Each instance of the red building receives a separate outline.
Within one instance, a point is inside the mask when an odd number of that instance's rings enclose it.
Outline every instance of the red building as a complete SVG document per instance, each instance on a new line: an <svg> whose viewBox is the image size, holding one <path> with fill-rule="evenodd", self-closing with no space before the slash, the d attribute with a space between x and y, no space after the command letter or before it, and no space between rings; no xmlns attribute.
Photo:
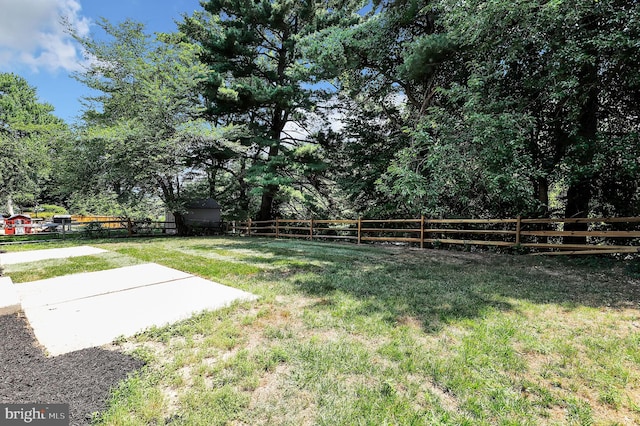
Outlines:
<svg viewBox="0 0 640 426"><path fill-rule="evenodd" d="M17 235L32 234L32 220L28 215L17 214L5 219L5 235Z"/></svg>

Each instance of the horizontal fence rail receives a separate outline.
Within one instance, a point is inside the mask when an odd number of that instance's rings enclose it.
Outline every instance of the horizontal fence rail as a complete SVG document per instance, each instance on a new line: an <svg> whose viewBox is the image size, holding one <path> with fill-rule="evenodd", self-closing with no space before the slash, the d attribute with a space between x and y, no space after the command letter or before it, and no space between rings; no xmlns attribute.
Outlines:
<svg viewBox="0 0 640 426"><path fill-rule="evenodd" d="M131 236L160 235L170 233L175 230L175 222L169 222L100 216L73 216L59 223L37 221L14 225L6 224L0 228L0 242L5 243L19 242L42 241L56 239L64 239L69 236L102 237Z"/></svg>
<svg viewBox="0 0 640 426"><path fill-rule="evenodd" d="M542 219L511 218L507 219L430 219L423 217L415 219L390 219L386 220L370 219L345 220L279 219L268 221L256 221L230 222L227 227L227 233L239 235L282 238L299 238L313 240L344 240L356 242L393 243L411 244L423 248L428 244L435 247L443 245L490 246L512 248L525 248L540 254L580 254L635 253L640 251L640 217L616 218L564 218ZM586 224L586 230L565 230L565 224ZM577 239L581 241L568 241Z"/></svg>
<svg viewBox="0 0 640 426"><path fill-rule="evenodd" d="M279 219L267 221L238 221L221 223L222 233L230 235L239 235L316 240L337 240L350 241L358 244L373 243L406 244L422 248L447 245L484 246L527 249L537 254L589 254L640 253L640 217L608 218L562 218L540 219L515 218L501 219L431 219L422 217L409 219ZM37 222L19 225L11 239L48 239L63 238L72 234L94 237L104 237L176 234L175 222L137 220L128 218L85 216L72 216L70 221L57 224ZM568 224L583 224L586 230L572 230L564 228ZM8 230L6 225L0 232Z"/></svg>

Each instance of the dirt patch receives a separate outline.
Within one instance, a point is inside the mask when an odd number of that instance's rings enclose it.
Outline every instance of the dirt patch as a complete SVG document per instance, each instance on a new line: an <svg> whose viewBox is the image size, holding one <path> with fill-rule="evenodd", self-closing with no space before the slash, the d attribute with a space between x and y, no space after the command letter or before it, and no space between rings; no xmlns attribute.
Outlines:
<svg viewBox="0 0 640 426"><path fill-rule="evenodd" d="M94 413L105 410L111 389L130 374L143 366L143 362L130 356L118 352L95 348L86 349L51 358L46 357L36 340L26 319L20 314L0 316L0 385L0 403L68 403L70 407L70 425L89 425Z"/></svg>
<svg viewBox="0 0 640 426"><path fill-rule="evenodd" d="M421 332L423 329L423 325L422 321L414 316L404 315L400 317L397 320L398 325L401 325L406 326L415 331Z"/></svg>
<svg viewBox="0 0 640 426"><path fill-rule="evenodd" d="M288 374L290 367L284 364L279 364L272 372L268 372L261 377L258 386L252 394L250 405L250 411L254 411L258 409L264 410L268 407L274 407L277 405L277 401L283 400L283 389L282 378Z"/></svg>
<svg viewBox="0 0 640 426"><path fill-rule="evenodd" d="M463 412L460 408L459 403L455 396L448 390L443 388L434 381L428 380L418 380L421 378L411 378L417 383L422 383L425 390L436 397L439 402L444 409L451 413L456 413L460 414ZM427 398L416 398L419 400L424 400Z"/></svg>

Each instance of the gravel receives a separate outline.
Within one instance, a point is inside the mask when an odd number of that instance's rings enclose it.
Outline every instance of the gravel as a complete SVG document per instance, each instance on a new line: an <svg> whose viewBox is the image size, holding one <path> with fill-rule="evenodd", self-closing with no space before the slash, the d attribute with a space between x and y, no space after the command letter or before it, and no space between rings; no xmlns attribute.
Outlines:
<svg viewBox="0 0 640 426"><path fill-rule="evenodd" d="M95 413L106 409L111 389L130 374L143 367L143 362L128 355L99 348L86 349L50 358L46 357L42 349L38 344L24 314L19 314L0 316L0 403L68 403L70 407L70 425L89 425Z"/></svg>

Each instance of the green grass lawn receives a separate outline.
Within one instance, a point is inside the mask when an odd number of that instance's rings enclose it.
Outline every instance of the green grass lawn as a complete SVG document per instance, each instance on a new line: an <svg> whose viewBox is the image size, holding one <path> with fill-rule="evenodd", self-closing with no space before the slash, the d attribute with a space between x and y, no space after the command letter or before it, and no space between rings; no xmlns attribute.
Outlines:
<svg viewBox="0 0 640 426"><path fill-rule="evenodd" d="M115 347L148 360L146 368L114 389L108 411L96 418L99 424L246 425L491 425L640 424L640 280L636 263L585 262L516 256L425 250L413 250L286 240L211 237L134 240L92 243L111 252L84 258L43 262L34 270L19 265L6 267L15 282L152 261L260 295L259 300L196 316L187 321L116 342Z"/></svg>

